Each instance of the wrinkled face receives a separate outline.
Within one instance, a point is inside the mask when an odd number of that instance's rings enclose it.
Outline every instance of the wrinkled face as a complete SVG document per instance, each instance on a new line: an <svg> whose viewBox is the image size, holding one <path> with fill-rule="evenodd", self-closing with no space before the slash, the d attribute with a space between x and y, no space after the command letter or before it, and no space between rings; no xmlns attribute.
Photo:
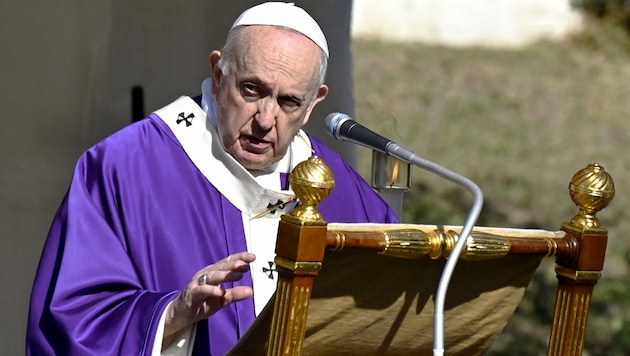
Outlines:
<svg viewBox="0 0 630 356"><path fill-rule="evenodd" d="M221 72L217 63L222 54L216 50L210 56L213 78L213 90L217 105L217 129L223 148L246 168L250 170L263 170L284 157L290 143L297 132L308 120L314 106L327 95L327 87L314 88L314 82L319 66L320 51L317 45L303 35L285 29L269 26L250 26L243 32L243 39L232 66L227 75Z"/></svg>

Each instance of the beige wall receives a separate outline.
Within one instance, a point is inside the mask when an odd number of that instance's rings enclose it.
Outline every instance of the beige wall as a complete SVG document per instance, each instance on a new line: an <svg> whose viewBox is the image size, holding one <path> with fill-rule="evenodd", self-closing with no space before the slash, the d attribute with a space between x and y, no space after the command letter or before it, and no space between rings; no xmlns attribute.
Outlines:
<svg viewBox="0 0 630 356"><path fill-rule="evenodd" d="M472 46L513 47L522 46L542 38L549 39L560 38L580 27L582 19L580 13L571 8L569 0L437 0L354 0L352 27L352 35L356 37L374 37L388 40L405 41L414 41L455 46Z"/></svg>
<svg viewBox="0 0 630 356"><path fill-rule="evenodd" d="M28 300L36 267L50 222L67 188L74 163L82 151L108 134L128 124L131 119L130 89L133 85L144 87L146 112L161 107L182 94L195 95L199 93L200 83L207 74L207 56L211 50L221 45L228 28L241 10L259 1L208 1L130 0L90 1L69 0L58 2L33 0L1 2L0 7L0 49L0 106L2 110L0 124L0 224L2 231L0 242L0 279L3 283L0 299L0 351L6 355L23 355ZM350 53L348 45L351 1L327 0L305 5L320 21L329 38L332 58L330 75L331 95L326 105L318 110L311 121L321 121L331 111L353 112L352 86L350 74ZM322 133L321 124L315 123L312 129ZM353 159L354 150L347 149L348 158Z"/></svg>

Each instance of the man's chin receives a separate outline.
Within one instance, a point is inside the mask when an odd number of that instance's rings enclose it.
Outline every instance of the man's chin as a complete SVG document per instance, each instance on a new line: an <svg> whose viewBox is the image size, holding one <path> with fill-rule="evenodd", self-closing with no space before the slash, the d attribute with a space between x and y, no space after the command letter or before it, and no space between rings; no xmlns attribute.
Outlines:
<svg viewBox="0 0 630 356"><path fill-rule="evenodd" d="M273 165L276 161L268 157L261 155L260 156L256 155L250 155L248 156L243 156L235 158L241 165L248 170L264 170L268 168Z"/></svg>

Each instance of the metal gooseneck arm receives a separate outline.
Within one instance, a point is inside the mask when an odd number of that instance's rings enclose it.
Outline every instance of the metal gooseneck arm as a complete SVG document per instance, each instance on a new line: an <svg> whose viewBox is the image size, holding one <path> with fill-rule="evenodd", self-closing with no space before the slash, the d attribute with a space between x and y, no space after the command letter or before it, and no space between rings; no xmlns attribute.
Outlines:
<svg viewBox="0 0 630 356"><path fill-rule="evenodd" d="M424 159L401 147L394 142L364 127L343 113L331 113L326 117L325 122L326 131L336 139L351 142L376 150L423 169L434 173L441 177L461 186L470 192L473 197L473 204L461 232L460 237L454 247L442 273L436 294L434 321L434 356L440 356L444 354L444 307L446 293L457 262L461 253L464 248L481 211L483 204L483 195L480 189L474 182L435 163Z"/></svg>
<svg viewBox="0 0 630 356"><path fill-rule="evenodd" d="M444 355L444 307L446 295L451 278L460 255L466 244L466 240L470 235L483 206L483 194L479 187L473 182L467 178L449 170L435 163L422 158L390 141L386 148L386 154L436 174L441 177L457 184L469 191L473 197L473 204L464 225L459 238L455 245L442 273L436 294L434 321L434 345L433 354L436 356Z"/></svg>

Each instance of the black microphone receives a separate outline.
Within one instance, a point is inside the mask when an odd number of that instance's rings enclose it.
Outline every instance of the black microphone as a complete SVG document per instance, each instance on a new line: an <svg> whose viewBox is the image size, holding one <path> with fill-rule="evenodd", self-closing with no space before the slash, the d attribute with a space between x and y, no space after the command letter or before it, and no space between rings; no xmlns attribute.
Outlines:
<svg viewBox="0 0 630 356"><path fill-rule="evenodd" d="M343 113L336 112L328 115L325 120L325 126L328 133L336 139L350 142L364 146L383 153L387 153L388 146L394 142L374 132L358 123L349 116Z"/></svg>
<svg viewBox="0 0 630 356"><path fill-rule="evenodd" d="M363 126L344 113L335 112L328 115L325 120L326 131L335 139L354 143L386 154L408 163L413 163L412 161L416 158L415 154L401 147L394 142Z"/></svg>

